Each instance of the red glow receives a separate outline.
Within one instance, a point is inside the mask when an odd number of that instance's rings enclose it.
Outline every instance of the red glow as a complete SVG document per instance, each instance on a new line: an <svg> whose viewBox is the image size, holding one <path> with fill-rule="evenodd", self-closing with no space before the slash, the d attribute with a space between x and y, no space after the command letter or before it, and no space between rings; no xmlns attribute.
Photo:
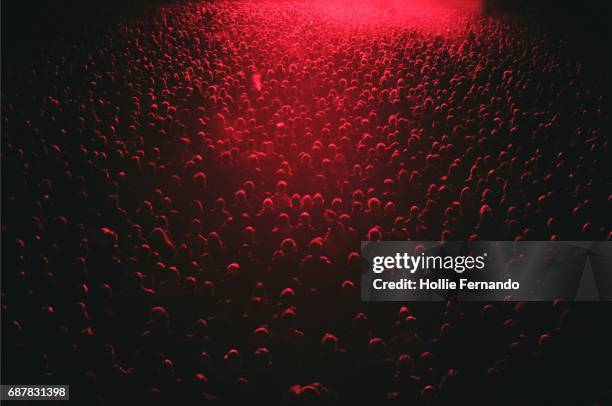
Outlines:
<svg viewBox="0 0 612 406"><path fill-rule="evenodd" d="M498 395L508 404L594 404L595 399L575 401L566 394L599 394L607 375L592 372L607 359L596 352L611 347L594 323L607 319L589 311L577 316L571 303L560 302L535 311L531 304L495 304L477 308L458 301L404 306L360 302L360 240L610 240L607 182L607 70L531 20L479 15L480 2L465 0L323 0L307 1L209 0L146 3L146 13L119 12L85 27L78 38L49 35L54 44L3 73L2 120L3 219L2 308L2 373L15 383L68 382L76 404L187 404L260 405L499 404ZM531 381L545 393L534 399ZM58 7L75 21L80 15Z"/></svg>
<svg viewBox="0 0 612 406"><path fill-rule="evenodd" d="M261 15L264 11L267 17L281 16L287 13L302 16L293 20L291 24L297 28L303 25L315 24L324 26L334 30L333 35L339 35L347 29L369 29L373 32L382 33L386 32L390 29L402 29L406 30L415 29L442 34L461 28L467 15L479 11L481 4L480 0L334 0L328 1L320 0L305 2L260 2L252 14L261 18L260 22L268 21L266 17Z"/></svg>

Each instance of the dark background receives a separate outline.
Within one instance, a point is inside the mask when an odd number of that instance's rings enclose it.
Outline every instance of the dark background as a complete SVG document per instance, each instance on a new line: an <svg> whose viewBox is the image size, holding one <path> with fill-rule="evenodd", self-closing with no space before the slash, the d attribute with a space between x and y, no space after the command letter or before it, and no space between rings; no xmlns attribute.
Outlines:
<svg viewBox="0 0 612 406"><path fill-rule="evenodd" d="M2 7L1 12L2 87L9 85L3 78L7 69L18 69L29 64L40 49L53 46L57 42L75 40L88 25L106 24L116 18L128 18L133 13L146 13L149 5L163 1L141 0L115 0L93 1L65 0L46 1L28 0L5 0L0 3ZM605 0L556 1L550 0L483 0L483 7L485 12L495 15L511 14L534 20L546 27L552 32L570 39L574 43L576 51L603 63L608 63L610 36L610 9L609 2ZM590 314L589 320L582 320L584 336L591 338L592 348L602 348L606 352L601 355L602 359L610 359L610 333L596 321L609 320L610 310L610 303L586 303L579 305ZM610 382L610 367L605 371L586 371L602 382ZM430 311L435 312L440 310L435 306L430 306Z"/></svg>

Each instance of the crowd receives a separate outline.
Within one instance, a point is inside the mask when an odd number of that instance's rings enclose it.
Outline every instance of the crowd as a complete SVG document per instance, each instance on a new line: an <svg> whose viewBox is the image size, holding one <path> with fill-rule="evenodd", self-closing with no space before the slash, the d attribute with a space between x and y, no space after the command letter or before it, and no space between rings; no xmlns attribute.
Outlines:
<svg viewBox="0 0 612 406"><path fill-rule="evenodd" d="M609 315L609 308L547 303L360 303L360 240L610 240L610 193L605 189L608 113L602 84L607 78L605 67L578 59L563 39L521 20L485 17L469 12L414 13L381 6L244 1L157 5L136 16L118 17L109 25L86 25L80 38L41 50L31 66L9 72L2 94L3 250L2 289L3 383L70 383L71 398L80 404L105 405L128 401L150 404L417 405L493 404L498 405L605 404L608 372L595 373L606 361L597 317Z"/></svg>

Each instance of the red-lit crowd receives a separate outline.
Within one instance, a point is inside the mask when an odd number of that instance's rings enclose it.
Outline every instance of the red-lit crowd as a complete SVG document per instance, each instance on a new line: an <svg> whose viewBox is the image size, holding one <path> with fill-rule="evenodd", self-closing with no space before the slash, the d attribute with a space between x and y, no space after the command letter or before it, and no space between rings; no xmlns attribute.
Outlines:
<svg viewBox="0 0 612 406"><path fill-rule="evenodd" d="M10 73L15 92L2 94L3 146L2 284L3 378L19 383L69 383L71 395L79 404L106 405L127 401L150 404L417 405L495 404L499 405L592 404L604 395L605 377L586 380L584 372L598 366L580 310L567 303L360 303L360 240L609 240L609 195L605 189L605 122L609 119L603 91L592 79L607 75L603 68L574 58L564 42L523 22L457 13L454 22L425 15L413 20L393 10L354 7L343 18L307 2L238 2L167 4L103 27L89 27L79 41L44 50L33 67Z"/></svg>

